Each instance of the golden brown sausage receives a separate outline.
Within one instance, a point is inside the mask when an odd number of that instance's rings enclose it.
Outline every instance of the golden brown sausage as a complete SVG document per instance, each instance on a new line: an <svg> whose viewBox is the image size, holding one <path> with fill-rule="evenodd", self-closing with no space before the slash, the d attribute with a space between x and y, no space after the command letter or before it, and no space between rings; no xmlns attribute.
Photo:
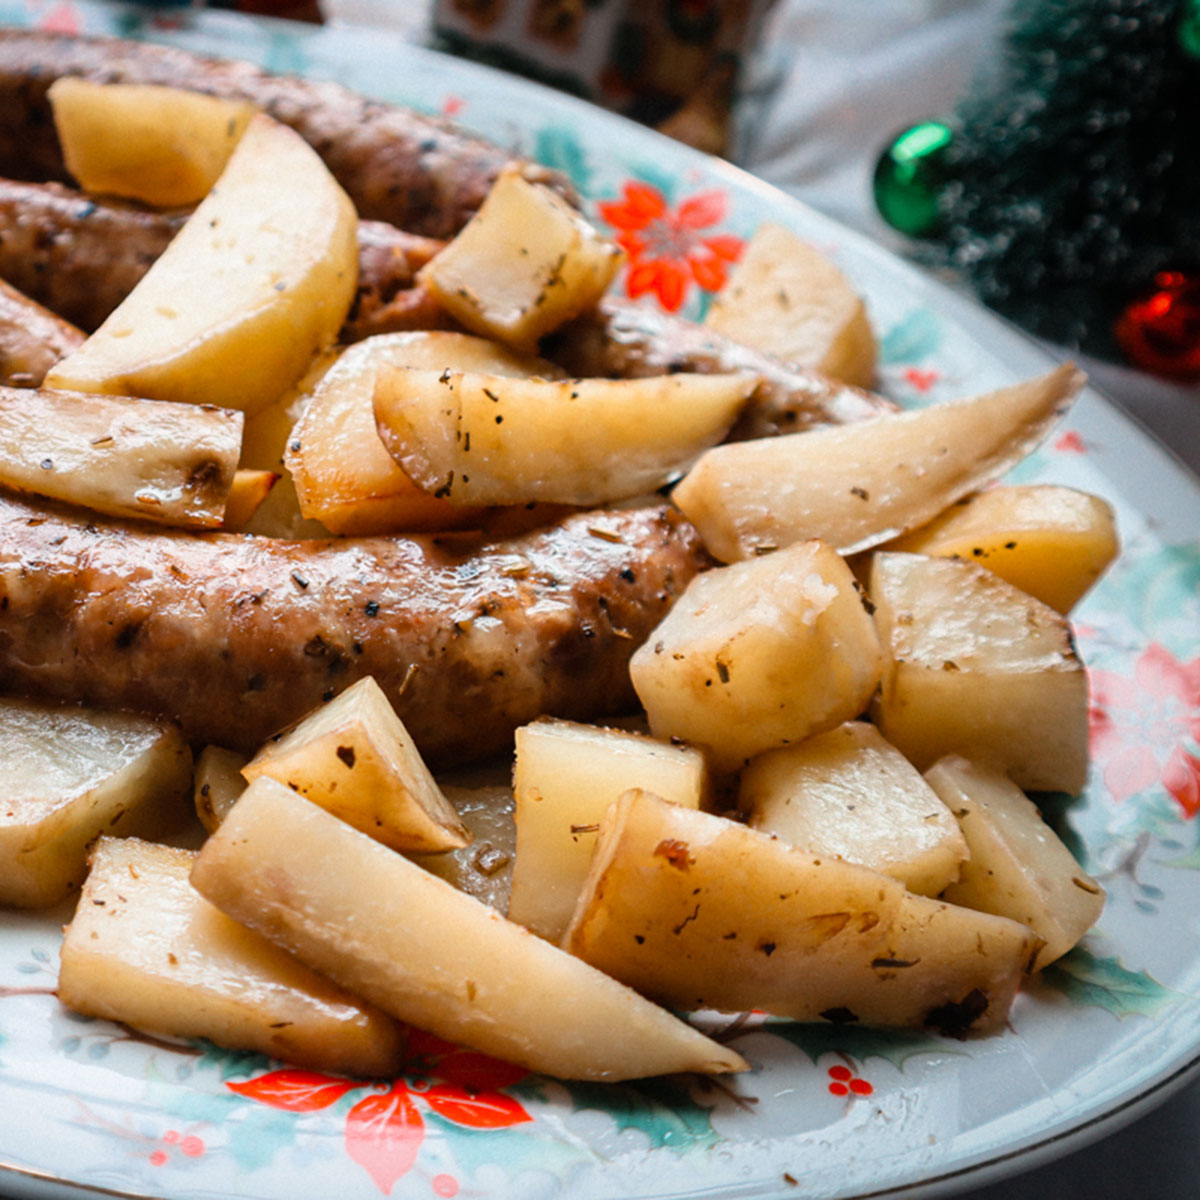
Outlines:
<svg viewBox="0 0 1200 1200"><path fill-rule="evenodd" d="M759 376L760 382L728 440L741 440L773 436L825 425L842 425L866 419L894 409L894 404L877 394L834 381L816 371L795 367L685 319L611 298L602 301L598 308L557 333L542 348L543 354L562 365L571 375L622 378L652 376L684 371L703 373L749 372Z"/></svg>
<svg viewBox="0 0 1200 1200"><path fill-rule="evenodd" d="M84 340L83 333L0 279L0 385L19 387L34 387L39 386L48 370Z"/></svg>
<svg viewBox="0 0 1200 1200"><path fill-rule="evenodd" d="M468 537L373 537L311 542L154 530L0 497L0 691L164 714L179 720L190 739L251 750L282 727L366 674L374 675L396 706L421 751L442 766L486 757L507 749L514 728L544 712L582 719L619 711L634 703L627 662L689 580L709 563L692 528L667 509L582 513L542 531L488 543Z"/></svg>

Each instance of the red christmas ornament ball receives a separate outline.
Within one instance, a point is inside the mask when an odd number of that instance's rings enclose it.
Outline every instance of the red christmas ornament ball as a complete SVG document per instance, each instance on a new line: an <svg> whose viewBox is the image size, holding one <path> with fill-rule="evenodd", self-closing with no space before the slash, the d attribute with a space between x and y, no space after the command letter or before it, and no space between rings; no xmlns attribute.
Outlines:
<svg viewBox="0 0 1200 1200"><path fill-rule="evenodd" d="M1154 289L1131 302L1121 314L1115 327L1115 336L1122 350L1133 365L1148 372L1172 379L1185 380L1200 378L1200 272L1164 271L1154 277Z"/></svg>

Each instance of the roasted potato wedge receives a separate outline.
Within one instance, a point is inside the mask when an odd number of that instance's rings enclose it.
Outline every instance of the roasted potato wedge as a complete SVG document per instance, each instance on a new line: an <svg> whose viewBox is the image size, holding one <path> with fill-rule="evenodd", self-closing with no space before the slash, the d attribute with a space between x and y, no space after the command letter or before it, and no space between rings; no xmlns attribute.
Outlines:
<svg viewBox="0 0 1200 1200"><path fill-rule="evenodd" d="M681 374L633 379L546 380L505 378L486 374L411 370L380 375L375 392L375 414L380 438L404 473L426 491L457 504L521 504L533 501L594 505L644 494L657 488L726 434L755 385L754 376Z"/></svg>
<svg viewBox="0 0 1200 1200"><path fill-rule="evenodd" d="M275 779L374 838L397 850L425 852L455 849L469 844L469 833L437 785L398 716L374 678L363 678L306 717L287 733L265 745L241 770L250 783L263 776Z"/></svg>
<svg viewBox="0 0 1200 1200"><path fill-rule="evenodd" d="M962 499L926 524L889 543L883 549L971 559L1064 614L1069 613L1114 558L1120 549L1112 507L1101 498L1055 484L995 487Z"/></svg>
<svg viewBox="0 0 1200 1200"><path fill-rule="evenodd" d="M678 1008L757 1009L788 1018L918 1028L929 1025L952 1034L1001 1026L1038 939L1016 922L905 893L897 880L830 857L816 857L727 819L669 805L650 794L630 791L607 814L588 880L564 942L572 952L662 1002Z"/></svg>
<svg viewBox="0 0 1200 1200"><path fill-rule="evenodd" d="M156 85L104 83L63 75L49 89L55 125L67 167L84 191L129 198L162 208L190 207L200 202L212 188L257 109L251 102Z"/></svg>
<svg viewBox="0 0 1200 1200"><path fill-rule="evenodd" d="M593 307L608 287L625 256L618 245L601 235L580 213L549 188L526 180L516 166L501 173L481 208L455 239L423 268L417 277L445 309L467 328L531 354L541 337L571 318Z"/></svg>
<svg viewBox="0 0 1200 1200"><path fill-rule="evenodd" d="M709 551L724 562L735 561L810 538L821 538L846 555L875 546L927 521L965 495L1008 470L1041 441L1083 383L1083 375L1066 364L1043 377L977 397L913 411L886 414L867 421L767 439L726 444L706 451L673 493L672 499L701 532Z"/></svg>
<svg viewBox="0 0 1200 1200"><path fill-rule="evenodd" d="M76 912L63 937L58 993L63 1004L81 1014L118 1021L145 1032L179 1038L206 1038L226 1048L253 1051L315 1070L370 1077L390 1076L400 1069L404 1040L397 1022L308 969L264 937L231 920L198 894L188 881L196 854L141 840L104 838L97 845Z"/></svg>
<svg viewBox="0 0 1200 1200"><path fill-rule="evenodd" d="M193 782L193 799L197 817L208 833L214 832L247 785L241 771L250 758L247 754L212 745L203 748L196 757Z"/></svg>
<svg viewBox="0 0 1200 1200"><path fill-rule="evenodd" d="M815 856L832 855L897 878L911 892L935 897L957 878L968 848L952 813L914 767L870 723L854 721L799 743L767 752L753 759L741 774L738 803L751 825Z"/></svg>
<svg viewBox="0 0 1200 1200"><path fill-rule="evenodd" d="M219 527L223 522L241 445L243 415L232 410L164 403L121 396L102 396L51 390L0 387L0 483L112 515L192 527Z"/></svg>
<svg viewBox="0 0 1200 1200"><path fill-rule="evenodd" d="M1045 823L1036 805L1002 773L979 766L955 755L939 760L925 775L931 786L954 812L971 853L958 881L948 888L943 898L953 903L1017 920L1033 929L1045 943L1030 968L1039 970L1069 951L1098 919L1105 904L1105 892L1098 882L1085 872L1055 832Z"/></svg>
<svg viewBox="0 0 1200 1200"><path fill-rule="evenodd" d="M824 981L848 963L868 959L886 935L905 893L898 881L856 865L804 853L775 838L725 818L670 804L652 794L634 789L626 792L605 816L592 864L563 944L586 961L669 1006L685 1009L712 1008L735 1012L752 1008L792 1016L808 988L825 993Z"/></svg>
<svg viewBox="0 0 1200 1200"><path fill-rule="evenodd" d="M435 331L380 335L350 347L314 388L311 398L289 436L284 462L294 478L301 511L339 535L456 528L477 520L481 510L436 498L412 482L389 453L376 430L374 396L378 374L414 368L436 371L459 370L514 377L560 377L563 372L548 361L518 354L488 339L453 332Z"/></svg>
<svg viewBox="0 0 1200 1200"><path fill-rule="evenodd" d="M668 1013L349 826L274 781L261 778L250 787L200 853L190 878L199 891L229 915L267 935L310 965L395 1016L448 1039L557 1077L616 1080L683 1071L718 1073L747 1069L743 1059Z"/></svg>
<svg viewBox="0 0 1200 1200"><path fill-rule="evenodd" d="M88 339L47 374L46 385L58 389L142 396L161 400L213 404L253 413L275 402L305 372L316 354L334 342L354 296L357 279L357 222L354 207L313 150L290 129L258 114L250 123L217 184L127 298Z"/></svg>
<svg viewBox="0 0 1200 1200"><path fill-rule="evenodd" d="M46 705L12 698L0 700L0 761L6 765L0 791L0 904L29 908L51 907L76 889L86 875L88 846L102 833L157 835L169 831L183 817L191 784L192 754L174 725L139 716Z"/></svg>
<svg viewBox="0 0 1200 1200"><path fill-rule="evenodd" d="M508 917L552 941L558 941L569 923L595 847L600 822L611 803L630 787L644 788L672 802L697 809L706 797L708 784L704 755L696 748L673 744L635 733L543 718L517 730L514 775L516 850Z"/></svg>

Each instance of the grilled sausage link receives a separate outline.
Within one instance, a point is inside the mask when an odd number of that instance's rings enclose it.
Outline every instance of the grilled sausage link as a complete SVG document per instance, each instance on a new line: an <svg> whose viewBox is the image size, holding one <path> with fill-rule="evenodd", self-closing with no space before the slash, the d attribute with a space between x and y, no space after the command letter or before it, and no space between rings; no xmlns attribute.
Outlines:
<svg viewBox="0 0 1200 1200"><path fill-rule="evenodd" d="M95 330L128 294L170 242L187 214L156 212L126 204L92 198L59 184L33 184L0 179L0 275L34 300L87 331ZM394 330L447 327L449 320L426 291L416 285L415 273L443 247L442 241L401 231L380 221L358 222L359 278L357 292L341 338L347 342Z"/></svg>
<svg viewBox="0 0 1200 1200"><path fill-rule="evenodd" d="M425 757L442 766L479 759L507 749L515 727L545 712L581 718L620 711L634 702L627 663L689 580L708 563L693 529L666 509L582 513L546 530L488 544L472 538L375 537L312 542L151 530L0 496L0 691L173 716L192 740L252 750L270 735L366 674L383 686Z"/></svg>
<svg viewBox="0 0 1200 1200"><path fill-rule="evenodd" d="M834 381L816 371L794 367L696 323L652 309L609 298L593 311L564 327L543 344L542 353L565 368L572 375L629 378L659 375L684 371L702 373L750 372L759 376L759 384L727 440L769 437L825 425L840 425L868 419L896 407L880 395Z"/></svg>
<svg viewBox="0 0 1200 1200"><path fill-rule="evenodd" d="M0 386L35 387L40 385L49 369L84 341L83 333L0 279Z"/></svg>
<svg viewBox="0 0 1200 1200"><path fill-rule="evenodd" d="M32 299L86 331L94 330L133 288L170 241L184 220L181 215L163 214L117 203L93 201L83 194L58 184L31 184L0 179L0 276Z"/></svg>
<svg viewBox="0 0 1200 1200"><path fill-rule="evenodd" d="M401 107L367 99L338 84L267 73L249 63L205 58L177 48L102 38L9 29L0 33L0 173L24 179L68 181L46 93L55 79L68 74L100 81L171 85L219 96L247 99L300 134L315 148L355 203L360 216L437 238L454 235L478 208L499 171L513 157L500 148L457 131L447 123ZM529 163L527 173L571 194L571 187L559 174Z"/></svg>

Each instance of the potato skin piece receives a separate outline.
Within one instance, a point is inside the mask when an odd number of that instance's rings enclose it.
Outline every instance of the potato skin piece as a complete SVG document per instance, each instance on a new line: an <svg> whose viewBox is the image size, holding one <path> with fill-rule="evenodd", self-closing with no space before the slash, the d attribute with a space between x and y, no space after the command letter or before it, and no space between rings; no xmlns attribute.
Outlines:
<svg viewBox="0 0 1200 1200"><path fill-rule="evenodd" d="M581 513L545 530L490 544L464 535L418 538L384 536L295 542L228 534L161 532L0 497L0 690L176 717L190 739L247 751L365 675L375 675L427 760L439 765L484 758L509 748L514 728L544 713L580 718L621 711L634 703L627 662L689 580L709 563L692 528L665 509Z"/></svg>

